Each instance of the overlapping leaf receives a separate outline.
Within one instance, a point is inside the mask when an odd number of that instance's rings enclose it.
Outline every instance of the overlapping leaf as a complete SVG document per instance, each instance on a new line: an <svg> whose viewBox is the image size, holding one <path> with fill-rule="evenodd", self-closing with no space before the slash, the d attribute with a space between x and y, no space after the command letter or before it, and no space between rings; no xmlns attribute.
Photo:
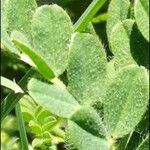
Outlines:
<svg viewBox="0 0 150 150"><path fill-rule="evenodd" d="M98 38L92 35L85 33L76 33L72 39L72 41L70 49L71 49L69 61L68 70L68 78L69 82L68 89L79 102L84 103L89 103L89 104L98 100L101 100L102 92L104 88L104 81L106 73L106 56L102 45L98 39Z"/></svg>
<svg viewBox="0 0 150 150"><path fill-rule="evenodd" d="M34 0L6 0L6 14L8 25L8 31L10 34L13 30L17 30L20 31L24 33L31 39L31 20L35 10L37 7L36 1Z"/></svg>
<svg viewBox="0 0 150 150"><path fill-rule="evenodd" d="M133 20L129 19L128 19L121 22L117 23L113 29L110 39L110 47L112 52L113 52L115 60L115 66L117 69L128 65L131 64L136 64L145 66L147 69L149 66L149 57L148 59L149 47L148 42L144 39Z"/></svg>
<svg viewBox="0 0 150 150"><path fill-rule="evenodd" d="M149 0L135 0L134 12L135 14L135 19L139 29L144 37L149 41Z"/></svg>
<svg viewBox="0 0 150 150"><path fill-rule="evenodd" d="M111 0L111 1L109 5L108 11L107 24L107 36L110 37L112 30L115 24L128 18L129 11L129 7L130 5L129 0Z"/></svg>
<svg viewBox="0 0 150 150"><path fill-rule="evenodd" d="M32 20L32 29L33 45L34 49L42 56L50 67L54 72L56 76L60 75L66 68L68 61L68 54L69 50L68 46L73 30L72 24L70 19L66 12L63 9L56 5L45 5L38 8L35 13Z"/></svg>
<svg viewBox="0 0 150 150"><path fill-rule="evenodd" d="M139 67L134 65L131 65L126 67L119 71L106 92L106 95L104 105L104 118L108 129L112 136L115 138L121 137L133 130L135 127L139 122L146 109L148 102L148 91L149 93L148 84L148 76L146 71L143 67Z"/></svg>
<svg viewBox="0 0 150 150"><path fill-rule="evenodd" d="M94 150L99 150L101 149L105 150L109 150L111 143L108 142L106 138L107 136L107 132L105 128L101 119L94 109L89 107L83 107L75 113L68 122L68 125L66 131L66 139L69 145L70 149L90 150L93 150L93 146L94 148Z"/></svg>
<svg viewBox="0 0 150 150"><path fill-rule="evenodd" d="M29 81L28 88L30 96L41 106L52 113L56 115L61 117L68 118L78 109L80 108L80 106L77 101L73 98L74 97L67 92L67 91L55 86L56 85L52 85L44 83L34 78Z"/></svg>

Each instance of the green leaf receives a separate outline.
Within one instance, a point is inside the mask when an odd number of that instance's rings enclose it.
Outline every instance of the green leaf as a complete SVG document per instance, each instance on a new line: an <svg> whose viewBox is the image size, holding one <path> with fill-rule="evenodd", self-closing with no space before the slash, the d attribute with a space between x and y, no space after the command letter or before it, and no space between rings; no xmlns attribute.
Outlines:
<svg viewBox="0 0 150 150"><path fill-rule="evenodd" d="M8 30L10 34L13 30L17 30L22 32L26 34L31 41L31 20L33 16L34 12L37 7L36 1L34 0L7 0L6 3L6 13L8 24Z"/></svg>
<svg viewBox="0 0 150 150"><path fill-rule="evenodd" d="M94 148L94 150L101 150L99 149L108 150L110 149L111 142L110 144L107 138L106 140L107 133L105 128L101 119L94 109L89 107L83 107L75 113L68 122L67 128L66 131L66 138L67 142L69 145L70 149L90 150L93 150L93 146Z"/></svg>
<svg viewBox="0 0 150 150"><path fill-rule="evenodd" d="M75 98L81 103L86 103L90 104L101 99L104 84L104 80L106 75L106 64L107 60L106 59L106 55L102 45L97 37L94 36L86 33L76 33L72 38L72 42L70 48L71 51L70 54L68 69L68 89Z"/></svg>
<svg viewBox="0 0 150 150"><path fill-rule="evenodd" d="M149 0L135 0L134 12L135 14L135 19L139 29L144 37L145 37L145 39L149 41Z"/></svg>
<svg viewBox="0 0 150 150"><path fill-rule="evenodd" d="M32 132L33 133L37 135L43 134L42 133L42 129L40 125L38 125L35 121L31 120L29 123L29 126Z"/></svg>
<svg viewBox="0 0 150 150"><path fill-rule="evenodd" d="M8 88L12 90L16 93L24 93L24 92L19 85L14 82L16 81L11 81L11 80L1 76L0 79L1 77L1 85Z"/></svg>
<svg viewBox="0 0 150 150"><path fill-rule="evenodd" d="M11 41L11 40L7 32L8 23L7 23L5 10L5 6L6 0L1 0L1 23L2 21L1 28L1 45L2 49L6 49L8 51L12 53L16 56L19 55L19 50L17 50L17 49Z"/></svg>
<svg viewBox="0 0 150 150"><path fill-rule="evenodd" d="M130 5L129 0L111 0L110 4L109 5L108 11L107 24L106 29L107 27L107 36L110 37L112 30L115 24L128 18L129 8Z"/></svg>
<svg viewBox="0 0 150 150"><path fill-rule="evenodd" d="M32 20L32 28L33 42L33 46L34 48L40 56L44 58L47 63L52 70L54 70L55 75L57 76L63 73L63 72L66 68L68 62L68 58L69 48L68 46L73 30L72 24L70 19L66 12L63 9L56 5L52 5L48 6L49 5L45 5L38 8L35 13Z"/></svg>
<svg viewBox="0 0 150 150"><path fill-rule="evenodd" d="M116 69L132 64L136 64L145 66L147 69L149 66L149 59L148 55L149 51L149 44L143 37L139 31L136 25L133 20L129 19L127 19L115 25L111 34L110 39L110 46L112 53L113 51L115 61L115 65Z"/></svg>
<svg viewBox="0 0 150 150"><path fill-rule="evenodd" d="M148 102L149 89L148 88L148 75L146 69L134 65L130 65L130 66L125 67L118 72L108 88L106 92L105 100L104 105L104 118L108 129L111 135L115 138L121 137L127 134L134 129L141 119L146 109Z"/></svg>
<svg viewBox="0 0 150 150"><path fill-rule="evenodd" d="M73 96L68 93L67 90L64 90L60 88L55 86L56 85L47 84L35 79L31 79L29 82L28 87L29 93L32 98L41 106L52 113L61 117L68 118L78 109L79 109L80 105L77 102L73 97Z"/></svg>
<svg viewBox="0 0 150 150"><path fill-rule="evenodd" d="M28 141L25 127L24 120L22 115L21 108L19 103L17 103L15 107L15 110L17 119L17 123L20 135L21 143L22 150L23 149L28 150L29 146L28 148Z"/></svg>
<svg viewBox="0 0 150 150"><path fill-rule="evenodd" d="M14 94L14 92L11 92L1 103L1 120L3 120L10 112L15 106L18 101L23 97L23 94L22 93ZM35 72L33 69L30 69L23 78L19 81L18 85L22 87L23 87L24 90L26 86L29 79L30 78L32 77Z"/></svg>
<svg viewBox="0 0 150 150"><path fill-rule="evenodd" d="M50 79L54 78L55 76L53 72L46 61L45 60L40 54L38 54L36 50L30 46L23 34L19 32L16 31L12 33L13 42L19 47L21 51L24 51L22 52L29 56L36 66L39 71L45 78Z"/></svg>

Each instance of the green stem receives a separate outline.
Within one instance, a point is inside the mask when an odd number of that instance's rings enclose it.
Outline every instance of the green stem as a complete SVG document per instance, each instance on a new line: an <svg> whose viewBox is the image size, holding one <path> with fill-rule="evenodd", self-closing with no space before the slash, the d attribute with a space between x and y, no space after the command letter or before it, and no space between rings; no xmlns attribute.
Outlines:
<svg viewBox="0 0 150 150"><path fill-rule="evenodd" d="M74 25L74 31L79 32L81 32L87 25L92 19L93 17L97 12L103 5L106 1L107 0L93 0L91 4L89 6L85 11Z"/></svg>
<svg viewBox="0 0 150 150"><path fill-rule="evenodd" d="M29 149L28 146L28 142L26 132L23 118L21 110L20 105L18 102L15 107L16 115L17 119L17 123L20 135L21 141L22 150L28 150Z"/></svg>

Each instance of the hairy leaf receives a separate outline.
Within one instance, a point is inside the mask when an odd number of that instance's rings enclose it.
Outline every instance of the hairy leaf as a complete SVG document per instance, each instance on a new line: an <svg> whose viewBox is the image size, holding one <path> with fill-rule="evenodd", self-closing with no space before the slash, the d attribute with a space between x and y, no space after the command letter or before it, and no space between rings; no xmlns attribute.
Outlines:
<svg viewBox="0 0 150 150"><path fill-rule="evenodd" d="M6 19L6 14L5 10L6 12L5 8L6 4L5 6L6 0L1 0L1 23L2 21L1 28L1 45L2 49L5 49L14 54L15 54L15 56L19 55L19 50L17 50L17 49L11 41L11 40L7 32L8 23Z"/></svg>
<svg viewBox="0 0 150 150"><path fill-rule="evenodd" d="M135 0L134 12L135 14L135 19L139 29L144 37L149 41L149 0Z"/></svg>
<svg viewBox="0 0 150 150"><path fill-rule="evenodd" d="M106 73L106 55L104 51L103 47L98 38L92 35L85 33L78 33L73 36L72 41L70 48L71 49L69 61L68 70L68 89L79 102L83 104L83 103L87 103L89 104L96 101L101 100L102 90L103 92L104 86L104 81Z"/></svg>
<svg viewBox="0 0 150 150"><path fill-rule="evenodd" d="M42 82L34 78L29 81L28 88L30 96L40 105L44 108L52 113L61 117L68 118L78 109L79 109L80 105L77 102L73 97L73 96L68 93L67 90L62 90L64 89L59 88L54 85L47 84Z"/></svg>
<svg viewBox="0 0 150 150"><path fill-rule="evenodd" d="M146 109L148 102L148 90L149 92L148 85L148 76L146 71L143 67L139 67L134 65L130 65L130 66L125 67L117 73L114 79L111 83L107 91L106 90L106 95L104 105L104 118L108 129L112 136L115 138L121 137L133 130L137 124L138 124L142 117L142 116L146 110Z"/></svg>
<svg viewBox="0 0 150 150"><path fill-rule="evenodd" d="M37 7L36 1L34 0L6 0L6 12L8 24L8 30L10 34L13 30L17 30L22 32L26 34L31 41L31 20L33 16L34 12Z"/></svg>
<svg viewBox="0 0 150 150"><path fill-rule="evenodd" d="M109 5L108 11L107 24L107 36L110 37L112 30L115 24L128 18L129 7L130 5L129 0L111 0L110 4Z"/></svg>
<svg viewBox="0 0 150 150"><path fill-rule="evenodd" d="M94 109L89 107L83 107L75 113L68 122L68 125L66 131L66 139L70 147L70 149L90 150L92 150L93 148L94 147L94 150L100 150L98 149L108 150L111 144L108 142L106 138L107 134L106 130L101 119Z"/></svg>
<svg viewBox="0 0 150 150"><path fill-rule="evenodd" d="M47 63L57 76L61 74L66 68L68 60L68 54L69 50L68 46L73 30L72 24L70 19L66 12L63 9L56 5L45 5L40 7L36 10L36 11L32 20L32 28L33 42L33 46L37 53L43 57Z"/></svg>
<svg viewBox="0 0 150 150"><path fill-rule="evenodd" d="M113 29L110 39L110 47L112 52L113 52L115 60L115 66L117 69L128 65L131 64L136 64L145 66L147 69L149 66L149 60L148 56L149 50L149 46L148 42L144 39L133 20L129 19L128 19L121 22L117 23Z"/></svg>
<svg viewBox="0 0 150 150"><path fill-rule="evenodd" d="M32 48L22 33L15 31L17 32L13 32L12 34L13 42L19 47L22 52L29 56L34 63L41 74L48 79L51 79L55 77L53 76L55 76L53 71L51 69L47 63L44 58L39 55L34 48Z"/></svg>

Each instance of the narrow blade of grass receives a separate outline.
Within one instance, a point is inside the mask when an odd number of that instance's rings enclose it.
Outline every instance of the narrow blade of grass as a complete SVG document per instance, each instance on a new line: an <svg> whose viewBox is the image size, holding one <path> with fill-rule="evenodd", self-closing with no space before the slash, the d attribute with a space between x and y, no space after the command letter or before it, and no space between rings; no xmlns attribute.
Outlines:
<svg viewBox="0 0 150 150"><path fill-rule="evenodd" d="M85 11L74 25L74 31L79 32L81 32L92 19L93 17L97 12L103 5L106 1L107 0L93 0L91 4L89 6Z"/></svg>
<svg viewBox="0 0 150 150"><path fill-rule="evenodd" d="M15 106L17 102L21 99L24 94L20 93L14 94L14 92L11 92L1 103L1 121L6 117ZM23 78L19 81L18 85L24 88L26 87L28 80L34 73L35 71L32 69L30 69Z"/></svg>
<svg viewBox="0 0 150 150"><path fill-rule="evenodd" d="M26 132L23 118L21 110L20 105L18 102L15 107L16 115L17 119L17 123L20 135L21 140L21 144L22 150L28 150L29 149L28 146L28 142Z"/></svg>

